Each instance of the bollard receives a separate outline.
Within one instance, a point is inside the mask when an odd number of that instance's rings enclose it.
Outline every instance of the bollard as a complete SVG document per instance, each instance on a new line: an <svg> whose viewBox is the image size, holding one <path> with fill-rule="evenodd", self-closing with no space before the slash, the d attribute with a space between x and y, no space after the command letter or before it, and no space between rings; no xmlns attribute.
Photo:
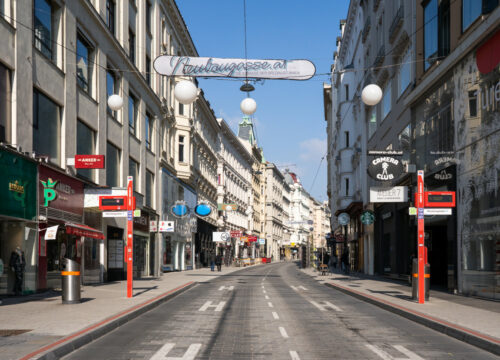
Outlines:
<svg viewBox="0 0 500 360"><path fill-rule="evenodd" d="M413 259L412 268L412 299L414 300L418 300L418 259ZM424 267L424 272L425 286L424 297L427 302L429 300L430 284L430 264L425 264Z"/></svg>
<svg viewBox="0 0 500 360"><path fill-rule="evenodd" d="M67 258L63 258L63 270L61 271L62 289L62 304L71 304L80 303L81 299L80 286L80 266L77 262Z"/></svg>

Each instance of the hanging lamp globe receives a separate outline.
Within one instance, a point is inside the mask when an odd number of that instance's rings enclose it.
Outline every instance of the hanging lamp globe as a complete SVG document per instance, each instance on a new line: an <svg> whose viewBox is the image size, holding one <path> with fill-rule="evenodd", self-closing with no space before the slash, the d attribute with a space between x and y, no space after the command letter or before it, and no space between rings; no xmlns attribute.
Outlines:
<svg viewBox="0 0 500 360"><path fill-rule="evenodd" d="M247 97L240 103L240 108L243 113L247 115L251 115L254 114L257 108L257 105L254 99Z"/></svg>
<svg viewBox="0 0 500 360"><path fill-rule="evenodd" d="M174 91L174 95L176 100L185 105L190 104L195 101L198 94L198 89L193 82L182 80L175 85Z"/></svg>
<svg viewBox="0 0 500 360"><path fill-rule="evenodd" d="M374 84L368 84L362 91L361 97L363 102L364 103L369 106L373 106L378 104L382 98L383 93L381 89L378 85Z"/></svg>
<svg viewBox="0 0 500 360"><path fill-rule="evenodd" d="M122 108L123 104L123 100L120 95L114 94L108 97L107 103L110 109L114 111L116 111Z"/></svg>

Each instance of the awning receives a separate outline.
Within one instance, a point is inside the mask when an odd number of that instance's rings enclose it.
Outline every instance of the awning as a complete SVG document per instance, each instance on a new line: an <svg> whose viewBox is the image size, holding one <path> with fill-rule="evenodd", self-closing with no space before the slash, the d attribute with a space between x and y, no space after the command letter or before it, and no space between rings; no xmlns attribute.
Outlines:
<svg viewBox="0 0 500 360"><path fill-rule="evenodd" d="M100 231L84 224L66 223L65 225L67 234L92 238L97 239L104 239L104 234Z"/></svg>

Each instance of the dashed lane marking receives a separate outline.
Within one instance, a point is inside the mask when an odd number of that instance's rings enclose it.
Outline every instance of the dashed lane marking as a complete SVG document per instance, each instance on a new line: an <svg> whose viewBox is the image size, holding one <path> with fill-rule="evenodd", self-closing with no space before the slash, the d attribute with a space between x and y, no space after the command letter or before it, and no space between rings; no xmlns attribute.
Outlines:
<svg viewBox="0 0 500 360"><path fill-rule="evenodd" d="M226 289L230 291L234 290L234 286L226 286L228 287L224 286L220 286L219 291L224 290Z"/></svg>
<svg viewBox="0 0 500 360"><path fill-rule="evenodd" d="M289 352L292 360L300 360L300 358L297 352L295 351L291 351Z"/></svg>
<svg viewBox="0 0 500 360"><path fill-rule="evenodd" d="M268 295L265 295L265 299L269 300L270 299Z"/></svg>
<svg viewBox="0 0 500 360"><path fill-rule="evenodd" d="M381 358L385 360L425 360L419 356L401 345L392 345L395 349L407 356L406 358L396 358L386 352L380 348L374 345L368 344L366 344L366 347L373 351L376 354Z"/></svg>
<svg viewBox="0 0 500 360"><path fill-rule="evenodd" d="M300 289L306 291L308 291L306 290L308 289L301 285L299 286L291 286L293 285L290 286L293 290L298 291L298 289Z"/></svg>
<svg viewBox="0 0 500 360"><path fill-rule="evenodd" d="M215 311L218 312L222 311L223 308L226 302L225 301L221 301L220 303L216 305L212 305L212 301L208 301L198 310L203 312L205 311L209 308L215 308Z"/></svg>
<svg viewBox="0 0 500 360"><path fill-rule="evenodd" d="M309 300L311 304L312 304L316 307L321 311L325 311L327 310L326 308L328 307L336 311L340 312L342 311L340 308L333 304L327 301L323 301L323 303L321 304L311 300Z"/></svg>
<svg viewBox="0 0 500 360"><path fill-rule="evenodd" d="M276 312L272 312L273 317L275 320L279 320L279 317L277 313Z"/></svg>
<svg viewBox="0 0 500 360"><path fill-rule="evenodd" d="M175 343L167 343L150 358L150 360L194 360L202 345L203 344L191 344L186 351L182 357L166 357L171 350L175 347Z"/></svg>
<svg viewBox="0 0 500 360"><path fill-rule="evenodd" d="M289 337L284 327L279 327L280 332L283 338L289 338Z"/></svg>
<svg viewBox="0 0 500 360"><path fill-rule="evenodd" d="M273 302L268 302L268 306L272 308L274 307L272 303Z"/></svg>

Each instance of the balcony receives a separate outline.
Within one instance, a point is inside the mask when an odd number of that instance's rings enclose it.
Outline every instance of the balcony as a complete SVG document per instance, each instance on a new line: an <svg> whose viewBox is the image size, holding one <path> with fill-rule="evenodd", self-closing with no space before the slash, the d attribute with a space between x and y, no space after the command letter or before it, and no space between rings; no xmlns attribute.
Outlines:
<svg viewBox="0 0 500 360"><path fill-rule="evenodd" d="M365 22L362 33L362 40L363 44L365 42L368 35L369 31L371 27L371 20L370 16L368 16Z"/></svg>
<svg viewBox="0 0 500 360"><path fill-rule="evenodd" d="M385 47L386 46L382 45L377 53L377 55L373 64L374 67L378 67L378 66L382 65L383 62L385 57Z"/></svg>
<svg viewBox="0 0 500 360"><path fill-rule="evenodd" d="M397 34L399 30L402 26L404 18L404 8L403 4L401 4L393 19L389 29L389 42L392 43L396 37Z"/></svg>

